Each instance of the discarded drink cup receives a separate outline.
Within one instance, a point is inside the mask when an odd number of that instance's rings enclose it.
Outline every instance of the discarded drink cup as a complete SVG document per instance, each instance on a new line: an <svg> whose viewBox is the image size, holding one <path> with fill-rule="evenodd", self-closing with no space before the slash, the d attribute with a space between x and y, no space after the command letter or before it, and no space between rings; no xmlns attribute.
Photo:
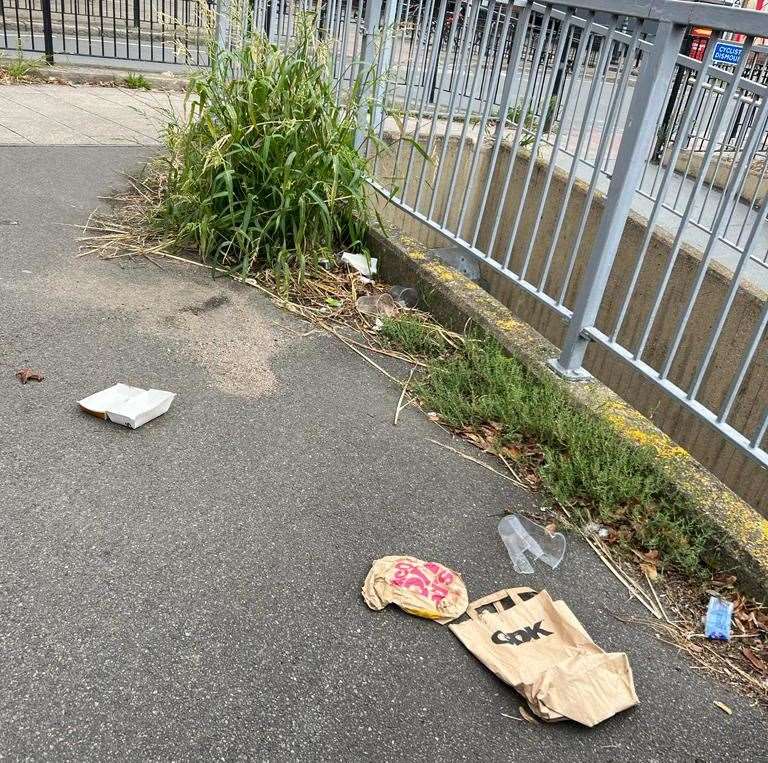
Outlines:
<svg viewBox="0 0 768 763"><path fill-rule="evenodd" d="M531 574L535 571L528 557L532 557L533 561L540 560L553 569L557 568L564 556L566 545L565 537L559 532L550 534L545 528L519 515L513 514L505 517L499 522L498 531L507 549L515 571L522 574Z"/></svg>
<svg viewBox="0 0 768 763"><path fill-rule="evenodd" d="M362 314L374 317L395 317L398 312L397 306L391 295L385 293L377 295L365 295L358 298L356 302L357 310Z"/></svg>
<svg viewBox="0 0 768 763"><path fill-rule="evenodd" d="M418 303L418 292L416 288L396 285L390 288L389 292L395 302L402 307L409 308L415 308Z"/></svg>

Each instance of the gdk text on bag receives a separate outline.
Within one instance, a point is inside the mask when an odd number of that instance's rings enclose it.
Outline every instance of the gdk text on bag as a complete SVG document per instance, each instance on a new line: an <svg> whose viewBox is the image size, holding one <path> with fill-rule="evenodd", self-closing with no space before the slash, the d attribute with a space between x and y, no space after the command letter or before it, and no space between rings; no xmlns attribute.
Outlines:
<svg viewBox="0 0 768 763"><path fill-rule="evenodd" d="M624 653L607 653L594 643L564 601L553 601L546 591L536 593L528 589L507 589L470 603L464 620L451 623L447 626L479 660L502 680L516 689L527 701L533 712L546 721L556 721L569 718L587 726L593 726L619 712L637 704L631 668Z"/></svg>

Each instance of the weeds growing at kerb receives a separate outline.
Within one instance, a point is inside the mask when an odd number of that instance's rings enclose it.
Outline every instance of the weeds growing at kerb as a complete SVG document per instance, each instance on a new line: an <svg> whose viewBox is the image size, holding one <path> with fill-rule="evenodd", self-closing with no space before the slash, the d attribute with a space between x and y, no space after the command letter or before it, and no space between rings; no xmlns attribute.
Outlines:
<svg viewBox="0 0 768 763"><path fill-rule="evenodd" d="M207 262L244 274L269 267L283 280L302 275L305 269L341 250L364 252L367 228L373 211L368 198L369 160L355 147L357 116L363 93L362 81L373 74L364 71L341 98L337 98L327 47L316 36L311 18L301 21L294 42L284 51L256 32L244 47L231 51L212 48L210 69L197 75L190 86L186 119L172 122L167 131L166 181L162 202L154 214L153 225L173 232L178 246L193 246ZM363 137L372 144L376 137L369 131Z"/></svg>

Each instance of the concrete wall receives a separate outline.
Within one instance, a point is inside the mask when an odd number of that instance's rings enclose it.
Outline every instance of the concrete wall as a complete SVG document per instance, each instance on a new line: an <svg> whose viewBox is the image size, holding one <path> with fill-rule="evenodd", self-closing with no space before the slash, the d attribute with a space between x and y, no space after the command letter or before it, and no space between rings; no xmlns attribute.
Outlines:
<svg viewBox="0 0 768 763"><path fill-rule="evenodd" d="M646 416L764 515L768 516L768 473L628 364L594 343L588 350L585 365L593 374ZM565 202L566 175L558 169L554 174L541 217L536 210L544 189L547 165L540 157L535 163L526 195L523 190L530 159L519 156L513 168L492 258L502 260L508 244L514 217L523 201L521 223L511 250L510 267L518 273L536 220L540 222L527 279L537 283L550 247L558 215ZM749 284L740 287L697 399L708 407L718 411L768 295ZM715 262L708 270L670 374L671 380L685 389L692 378L730 284L730 273ZM511 157L509 145L503 144L491 183L488 202L481 211L483 185L489 170L492 141L486 136L470 189L468 209L461 236L471 239L479 216L478 247L487 252ZM655 368L661 363L670 344L701 258L699 251L683 247L653 328L644 359ZM446 219L452 228L457 220L475 143L475 136L467 135L461 150L461 124L456 124L448 137L445 168L436 185L432 218ZM619 341L624 347L634 347L652 302L671 247L672 235L658 229L653 236ZM566 330L562 319L489 265L482 265L488 291L558 346ZM634 215L627 223L597 324L601 330L610 330L625 293L646 229L644 219ZM740 431L753 431L768 405L768 340L765 336L734 404L729 422ZM545 291L551 296L558 296L586 200L586 186L577 181L566 208L565 222L556 243ZM403 144L395 167L395 151L391 148L379 159L378 174L401 182L407 166L412 167L407 200L413 203L416 181L423 167L430 186L425 186L418 208L427 212L437 169ZM571 307L602 212L604 200L598 196L592 202L582 242L564 300ZM392 205L382 205L384 218L429 247L448 246L450 242ZM432 155L439 158L444 144L439 135ZM422 127L419 142L426 145L429 125ZM451 171L461 151L461 158L455 178ZM453 187L451 204L446 206Z"/></svg>
<svg viewBox="0 0 768 763"><path fill-rule="evenodd" d="M765 168L766 158L758 155L751 161L749 169L739 190L740 198L748 204L755 204L762 205L765 200L768 189L768 179ZM717 150L706 167L705 182L719 189L724 189L731 178L734 166L741 159L741 154L732 151L721 154ZM691 178L699 177L703 163L705 152L701 150L694 151L689 149L684 149L679 152L675 165L676 171ZM671 158L672 149L667 149L662 160L663 166L667 166Z"/></svg>

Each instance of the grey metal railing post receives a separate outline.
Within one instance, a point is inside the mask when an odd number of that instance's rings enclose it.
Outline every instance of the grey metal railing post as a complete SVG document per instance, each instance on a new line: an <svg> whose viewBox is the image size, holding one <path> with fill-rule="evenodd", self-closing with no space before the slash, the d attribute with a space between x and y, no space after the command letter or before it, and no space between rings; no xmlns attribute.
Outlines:
<svg viewBox="0 0 768 763"><path fill-rule="evenodd" d="M494 139L498 143L506 129L506 125L518 63L525 65L521 58L522 52L528 32L528 26L533 4L530 0L512 0L512 5L520 8L516 23L513 42L510 52L509 63L502 88L499 110ZM521 79L523 75L521 70Z"/></svg>
<svg viewBox="0 0 768 763"><path fill-rule="evenodd" d="M355 146L358 150L362 148L368 133L370 116L369 109L372 91L373 81L378 75L374 68L376 31L380 25L382 0L368 0L366 6L358 71L359 105L357 117L357 129L355 139Z"/></svg>
<svg viewBox="0 0 768 763"><path fill-rule="evenodd" d="M281 14L278 13L281 0L271 0L270 7L270 26L269 37L270 41L276 44L279 44L279 39L280 31L279 24L282 18Z"/></svg>
<svg viewBox="0 0 768 763"><path fill-rule="evenodd" d="M560 356L549 363L564 378L576 380L590 377L581 366L589 340L584 330L594 325L623 232L643 171L646 159L653 143L666 98L667 88L674 71L686 26L666 21L659 23L653 49L646 53L647 58L638 77L606 198L605 205L591 253L583 275Z"/></svg>
<svg viewBox="0 0 768 763"><path fill-rule="evenodd" d="M385 117L383 113L383 102L385 95L385 83L392 66L393 54L393 38L395 33L398 11L400 10L398 0L386 0L384 7L384 14L380 55L378 59L379 63L377 70L373 98L371 123L374 129L379 130L382 122Z"/></svg>
<svg viewBox="0 0 768 763"><path fill-rule="evenodd" d="M230 0L216 0L216 42L218 50L224 50L229 47L231 18L231 5Z"/></svg>

